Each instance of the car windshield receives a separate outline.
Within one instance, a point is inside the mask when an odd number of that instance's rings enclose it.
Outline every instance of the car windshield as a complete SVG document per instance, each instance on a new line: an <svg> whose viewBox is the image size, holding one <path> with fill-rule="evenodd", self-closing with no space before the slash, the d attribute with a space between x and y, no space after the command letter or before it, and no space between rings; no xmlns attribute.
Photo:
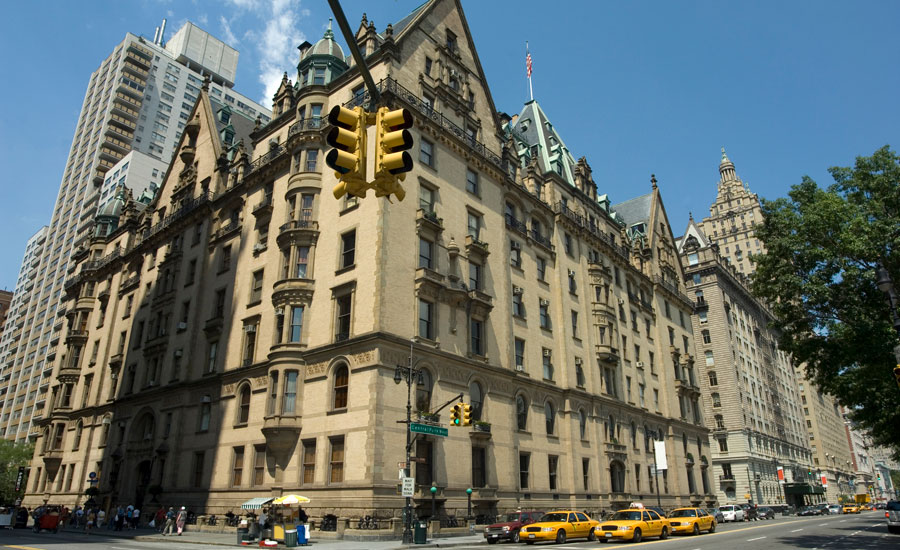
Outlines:
<svg viewBox="0 0 900 550"><path fill-rule="evenodd" d="M720 511L725 512L730 512L734 510L734 507L732 506L723 506L719 508Z"/></svg>
<svg viewBox="0 0 900 550"><path fill-rule="evenodd" d="M696 510L690 509L681 510L675 509L677 510L672 511L669 517L696 517L697 515Z"/></svg>
<svg viewBox="0 0 900 550"><path fill-rule="evenodd" d="M557 513L548 513L541 517L540 522L563 522L567 521L568 513L562 512Z"/></svg>
<svg viewBox="0 0 900 550"><path fill-rule="evenodd" d="M511 513L513 514L508 514L508 515L505 520L507 522L516 522L520 521L521 515L517 513Z"/></svg>
<svg viewBox="0 0 900 550"><path fill-rule="evenodd" d="M889 501L886 506L886 510L891 511L900 511L900 501Z"/></svg>
<svg viewBox="0 0 900 550"><path fill-rule="evenodd" d="M641 521L641 512L637 511L621 511L613 514L610 519L613 521L619 520L632 521Z"/></svg>

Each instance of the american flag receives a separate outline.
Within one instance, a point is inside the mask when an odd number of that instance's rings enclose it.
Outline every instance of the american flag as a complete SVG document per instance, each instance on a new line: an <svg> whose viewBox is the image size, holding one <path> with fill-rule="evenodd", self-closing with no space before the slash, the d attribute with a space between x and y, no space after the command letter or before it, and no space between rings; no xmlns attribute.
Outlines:
<svg viewBox="0 0 900 550"><path fill-rule="evenodd" d="M532 58L530 52L527 52L526 61L527 77L530 78L532 74Z"/></svg>

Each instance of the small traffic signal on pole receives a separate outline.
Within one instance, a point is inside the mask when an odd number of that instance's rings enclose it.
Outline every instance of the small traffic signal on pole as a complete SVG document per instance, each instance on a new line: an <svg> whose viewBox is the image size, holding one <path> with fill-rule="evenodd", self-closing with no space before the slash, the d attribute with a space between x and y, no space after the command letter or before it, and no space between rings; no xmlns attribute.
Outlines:
<svg viewBox="0 0 900 550"><path fill-rule="evenodd" d="M386 107L380 107L376 113L375 156L375 182L376 196L388 196L392 194L402 201L406 193L398 182L405 180L405 173L412 169L413 163L411 155L406 151L413 147L413 138L408 129L413 126L412 113L406 109L390 110Z"/></svg>
<svg viewBox="0 0 900 550"><path fill-rule="evenodd" d="M467 426L471 425L471 418L472 408L470 404L462 404L462 425Z"/></svg>
<svg viewBox="0 0 900 550"><path fill-rule="evenodd" d="M450 418L450 426L459 426L461 422L461 404L454 404L451 409Z"/></svg>
<svg viewBox="0 0 900 550"><path fill-rule="evenodd" d="M367 189L366 180L366 130L367 126L366 113L362 107L348 109L341 106L336 106L329 112L328 119L333 127L326 136L326 143L334 148L326 156L325 160L327 165L335 170L335 176L342 181L334 189L334 194L337 199L347 193L364 197Z"/></svg>

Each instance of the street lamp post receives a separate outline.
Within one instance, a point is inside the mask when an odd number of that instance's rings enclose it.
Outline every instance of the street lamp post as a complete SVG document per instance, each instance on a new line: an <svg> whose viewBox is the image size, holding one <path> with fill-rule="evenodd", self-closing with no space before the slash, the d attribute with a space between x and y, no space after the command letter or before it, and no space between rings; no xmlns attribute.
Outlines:
<svg viewBox="0 0 900 550"><path fill-rule="evenodd" d="M435 501L436 496L437 488L433 481L430 489L431 495L431 520L433 521L436 516L436 499Z"/></svg>
<svg viewBox="0 0 900 550"><path fill-rule="evenodd" d="M410 433L411 417L411 397L412 387L414 383L418 383L422 375L421 370L414 369L413 356L413 344L411 341L410 346L409 364L407 366L397 365L394 374L394 383L399 384L405 380L407 385L406 426L406 438L404 472L404 477L410 477L411 473L410 462L411 432ZM413 542L411 525L412 521L411 497L407 496L405 499L404 520L404 527L402 541L405 545Z"/></svg>
<svg viewBox="0 0 900 550"><path fill-rule="evenodd" d="M470 520L472 515L472 505L471 501L472 495L473 490L471 488L467 488L466 490L467 496L467 520Z"/></svg>

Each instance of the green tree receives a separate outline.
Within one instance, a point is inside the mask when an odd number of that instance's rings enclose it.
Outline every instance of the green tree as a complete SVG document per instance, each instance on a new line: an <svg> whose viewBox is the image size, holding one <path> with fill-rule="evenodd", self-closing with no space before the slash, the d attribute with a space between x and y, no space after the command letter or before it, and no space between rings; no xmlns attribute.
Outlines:
<svg viewBox="0 0 900 550"><path fill-rule="evenodd" d="M895 363L893 347L898 344L886 299L875 283L875 269L881 264L887 269L900 292L900 158L886 145L870 157L858 157L854 166L829 168L835 183L824 189L808 177L792 187L786 198L763 202L764 221L756 233L766 248L766 254L752 257L757 265L752 284L754 293L772 303L776 328L781 331L780 346L798 362L806 365L806 377L851 410L851 419L871 434L875 443L892 448L896 458L900 458L900 393L891 373Z"/></svg>
<svg viewBox="0 0 900 550"><path fill-rule="evenodd" d="M24 494L24 488L17 494L15 491L15 485L18 472L20 466L28 467L34 452L34 445L31 443L17 443L2 439L0 439L0 504L6 504L11 503Z"/></svg>

